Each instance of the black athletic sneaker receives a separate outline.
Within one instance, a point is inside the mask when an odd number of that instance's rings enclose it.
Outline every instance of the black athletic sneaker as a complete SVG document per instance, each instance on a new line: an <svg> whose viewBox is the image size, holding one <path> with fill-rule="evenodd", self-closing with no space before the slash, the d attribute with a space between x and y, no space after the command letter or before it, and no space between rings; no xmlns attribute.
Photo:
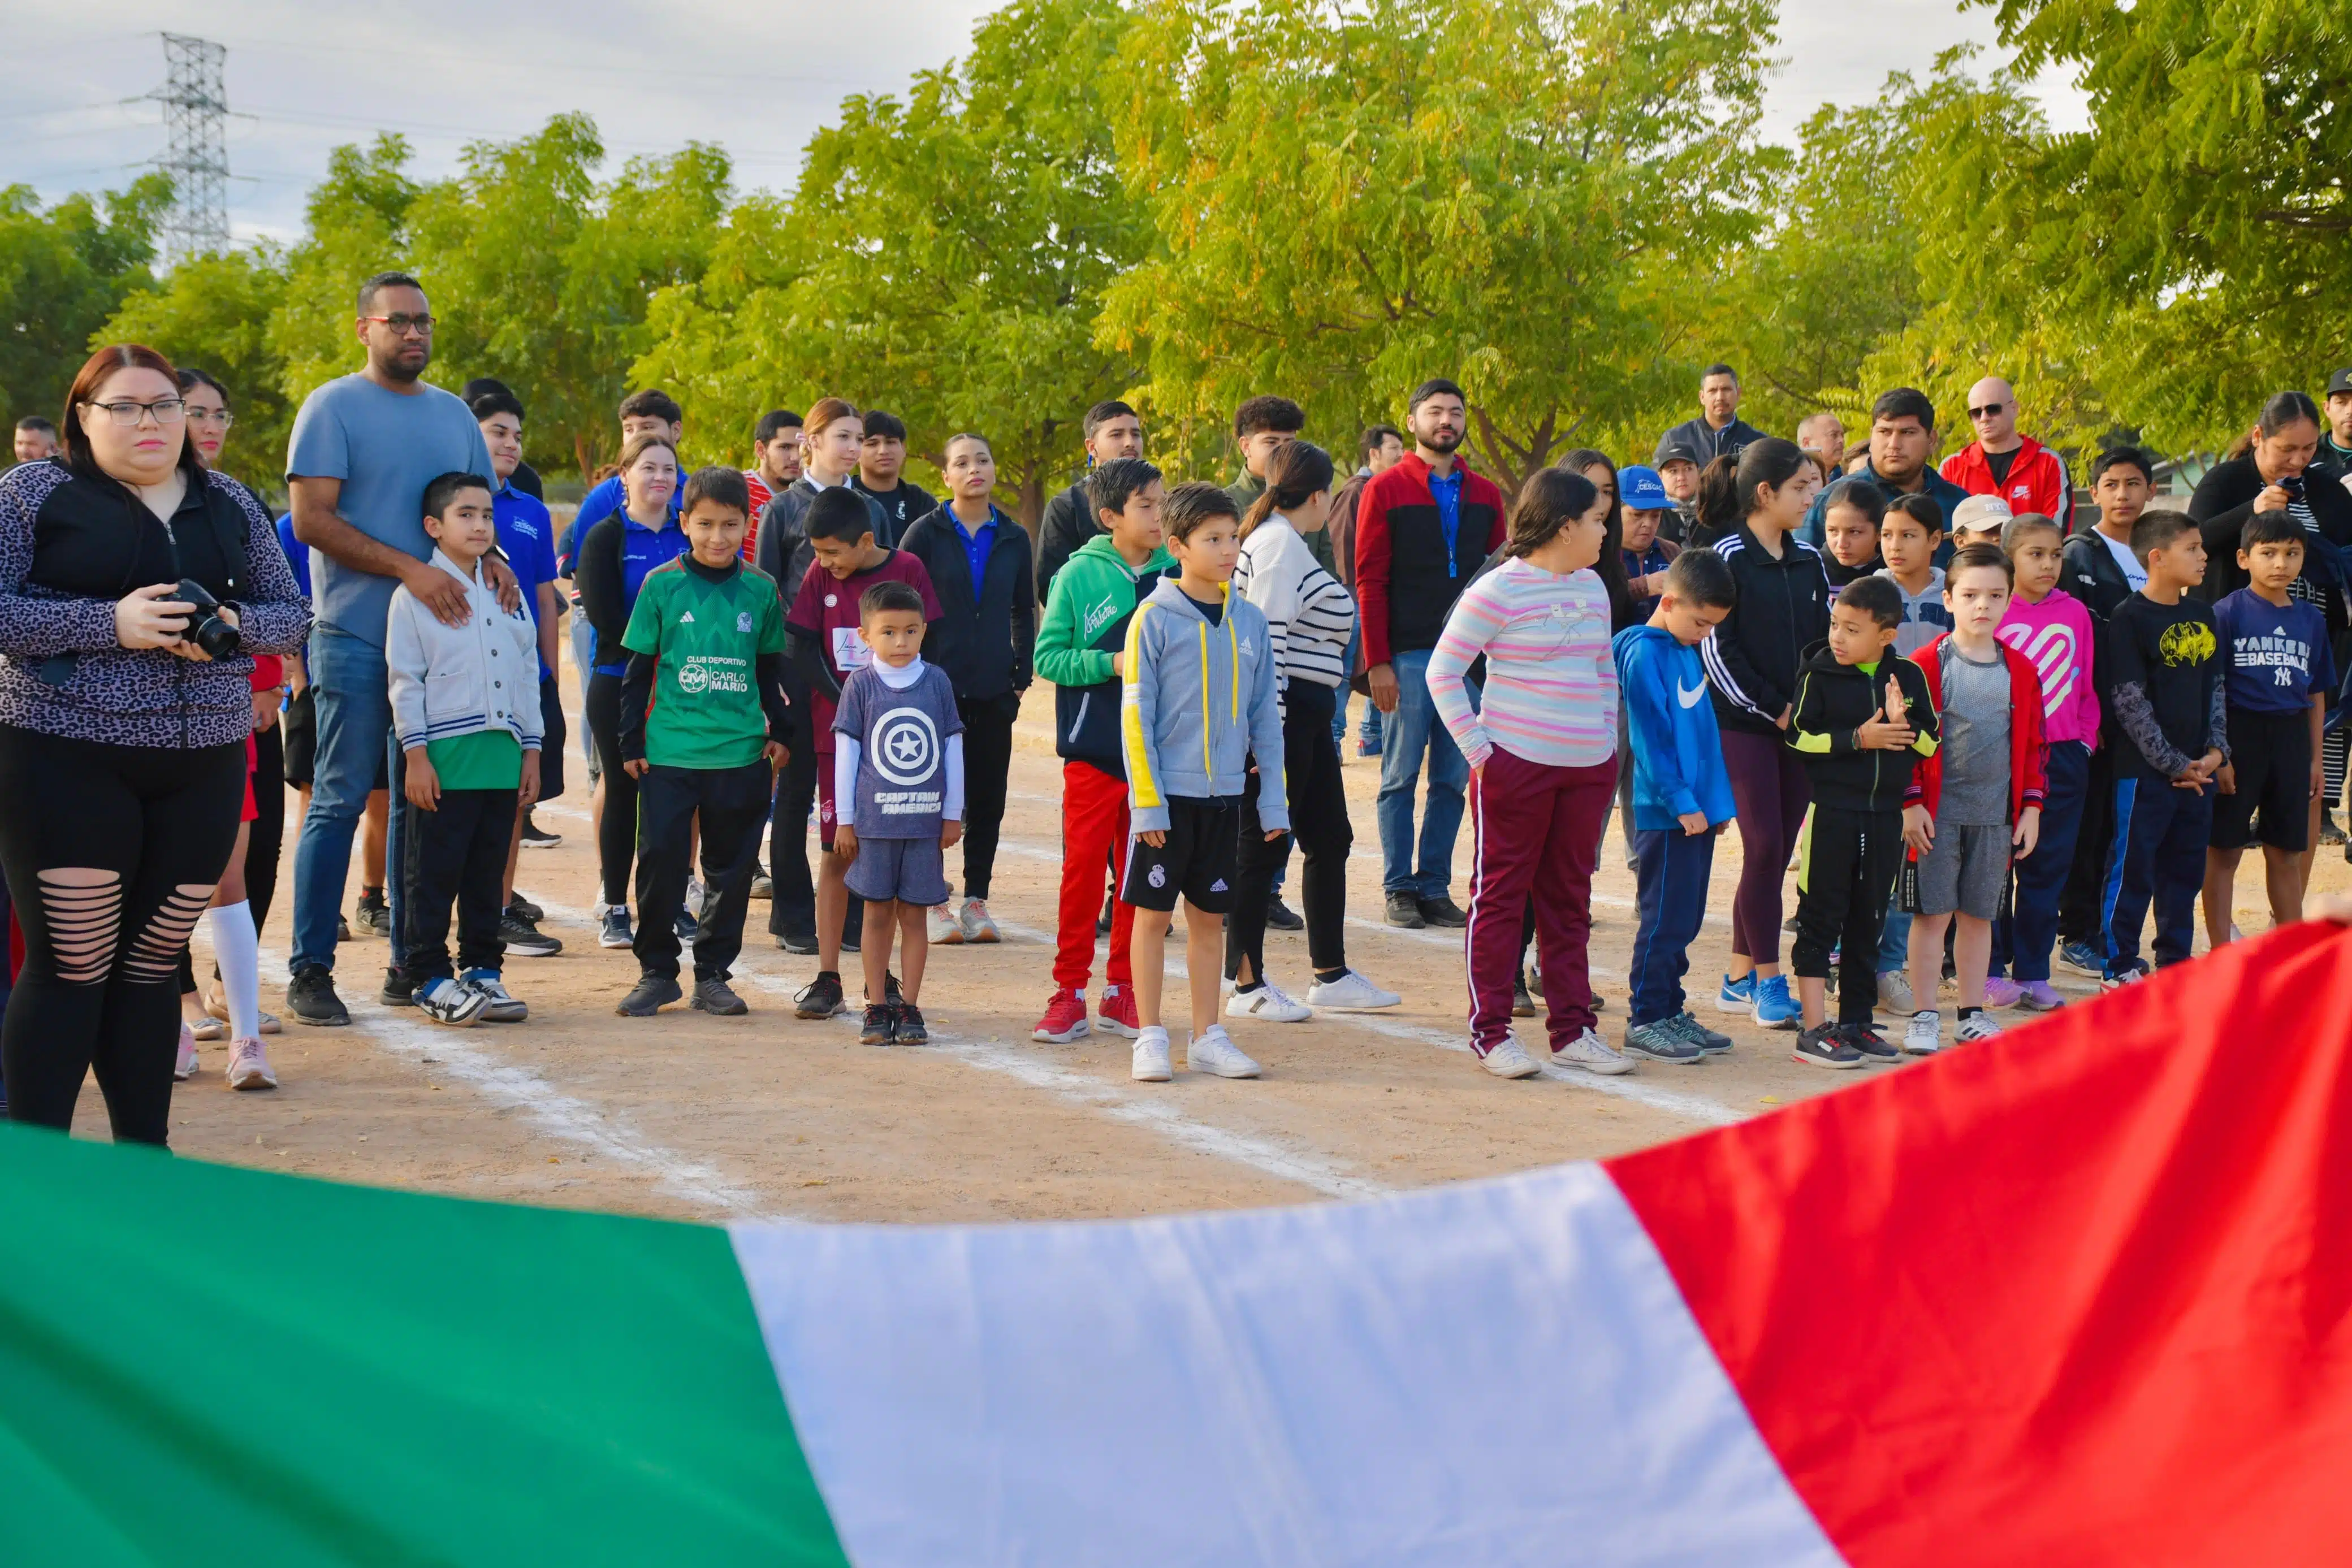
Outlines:
<svg viewBox="0 0 2352 1568"><path fill-rule="evenodd" d="M1901 1049L1879 1034L1875 1025L1872 1024L1840 1025L1836 1031L1840 1038L1857 1051L1867 1062L1885 1064L1899 1061L1903 1054Z"/></svg>
<svg viewBox="0 0 2352 1568"><path fill-rule="evenodd" d="M694 1009L718 1016L734 1017L748 1014L748 1007L723 979L710 978L697 980L690 1005Z"/></svg>
<svg viewBox="0 0 2352 1568"><path fill-rule="evenodd" d="M509 904L510 910L534 925L543 922L547 917L545 910L518 889L511 894Z"/></svg>
<svg viewBox="0 0 2352 1568"><path fill-rule="evenodd" d="M562 941L540 932L533 924L518 910L510 907L501 917L499 935L508 954L522 956L543 957L556 956L562 951Z"/></svg>
<svg viewBox="0 0 2352 1568"><path fill-rule="evenodd" d="M899 980L895 973L886 970L885 1001L895 1009L905 1005Z"/></svg>
<svg viewBox="0 0 2352 1568"><path fill-rule="evenodd" d="M1447 896L1442 895L1436 898L1418 900L1418 908L1424 924L1429 926L1444 928L1462 928L1466 926L1467 915Z"/></svg>
<svg viewBox="0 0 2352 1568"><path fill-rule="evenodd" d="M1838 1024L1825 1023L1818 1028L1802 1030L1799 1035L1792 1052L1793 1060L1802 1064L1842 1070L1856 1069L1863 1065L1862 1053L1841 1036Z"/></svg>
<svg viewBox="0 0 2352 1568"><path fill-rule="evenodd" d="M520 846L524 849L550 849L559 846L562 841L562 835L541 830L530 816L527 815L520 837Z"/></svg>
<svg viewBox="0 0 2352 1568"><path fill-rule="evenodd" d="M1267 928L1286 932L1296 932L1305 929L1303 918L1285 904L1278 895L1269 894L1266 919Z"/></svg>
<svg viewBox="0 0 2352 1568"><path fill-rule="evenodd" d="M818 951L818 942L814 929L788 930L774 938L777 947L788 953L803 956L814 955Z"/></svg>
<svg viewBox="0 0 2352 1568"><path fill-rule="evenodd" d="M404 1007L414 1005L415 979L402 968L387 967L379 999L383 1005Z"/></svg>
<svg viewBox="0 0 2352 1568"><path fill-rule="evenodd" d="M1419 900L1412 893L1393 890L1385 894L1385 918L1389 925L1407 929L1422 929L1428 924L1423 915Z"/></svg>
<svg viewBox="0 0 2352 1568"><path fill-rule="evenodd" d="M1538 1015L1535 999L1529 991L1525 970L1520 970L1514 977L1511 1016L1517 1018L1532 1018Z"/></svg>
<svg viewBox="0 0 2352 1568"><path fill-rule="evenodd" d="M307 963L295 972L286 990L287 1009L296 1022L314 1026L344 1026L350 1022L349 1013L334 990L331 972L325 965Z"/></svg>
<svg viewBox="0 0 2352 1568"><path fill-rule="evenodd" d="M642 975L635 987L616 1007L616 1013L625 1017L646 1018L654 1016L663 1005L679 1000L684 994L676 977L647 973Z"/></svg>
<svg viewBox="0 0 2352 1568"><path fill-rule="evenodd" d="M1096 924L1097 936L1108 936L1112 929L1116 894L1107 896L1105 904Z"/></svg>
<svg viewBox="0 0 2352 1568"><path fill-rule="evenodd" d="M895 1043L897 1020L896 1010L887 1003L868 1004L865 1010L860 1035L860 1044L886 1046Z"/></svg>
<svg viewBox="0 0 2352 1568"><path fill-rule="evenodd" d="M391 919L386 900L381 891L373 893L362 892L354 906L352 924L358 930L371 936L388 937L391 934Z"/></svg>
<svg viewBox="0 0 2352 1568"><path fill-rule="evenodd" d="M347 919L339 914L337 920L337 939L339 944L351 942L355 938Z"/></svg>
<svg viewBox="0 0 2352 1568"><path fill-rule="evenodd" d="M826 1019L846 1010L839 974L834 971L823 971L794 998L795 1016L802 1019Z"/></svg>
<svg viewBox="0 0 2352 1568"><path fill-rule="evenodd" d="M902 1045L924 1045L929 1042L927 1029L919 1008L912 1004L900 1003L894 1009L896 1043Z"/></svg>

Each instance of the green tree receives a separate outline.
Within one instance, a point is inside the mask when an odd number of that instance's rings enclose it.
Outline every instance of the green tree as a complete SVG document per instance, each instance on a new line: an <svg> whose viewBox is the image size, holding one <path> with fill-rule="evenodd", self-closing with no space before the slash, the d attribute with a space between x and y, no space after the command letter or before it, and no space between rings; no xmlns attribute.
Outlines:
<svg viewBox="0 0 2352 1568"><path fill-rule="evenodd" d="M1102 94L1127 17L1116 0L1015 0L978 25L969 57L918 78L905 102L888 97L847 99L838 122L814 136L789 212L764 202L739 210L709 277L656 305L665 338L638 365L638 377L681 392L695 427L721 429L739 454L760 411L833 392L887 407L908 421L915 454L936 465L948 435L971 429L991 439L1008 509L1034 525L1050 486L1079 461L1078 420L1086 406L1126 385L1132 357L1096 341L1093 325L1102 290L1142 252L1149 228L1120 183ZM759 245L785 246L791 258L755 256Z"/></svg>
<svg viewBox="0 0 2352 1568"><path fill-rule="evenodd" d="M123 190L95 197L77 193L45 209L29 185L0 187L0 401L9 419L33 413L58 420L74 376L91 351L91 340L127 294L150 283L155 228L171 198L170 182L162 174L150 174Z"/></svg>
<svg viewBox="0 0 2352 1568"><path fill-rule="evenodd" d="M1154 217L1160 247L1111 288L1099 337L1118 350L1149 354L1145 401L1206 455L1241 397L1278 389L1307 403L1311 432L1339 442L1371 417L1398 417L1402 392L1427 375L1450 372L1468 390L1474 450L1507 483L1687 392L1677 362L1726 251L1755 232L1751 138L1775 14L1763 0L1626 0L1613 5L1473 0L1437 9L1383 0L1336 14L1308 0L1276 0L1244 10L1204 0L1149 0L1125 49L1120 159Z"/></svg>
<svg viewBox="0 0 2352 1568"><path fill-rule="evenodd" d="M407 215L421 189L406 173L412 153L404 137L383 132L366 147L343 146L330 154L327 176L306 201L304 237L288 252L284 297L268 322L268 341L283 364L283 391L293 407L323 382L362 368L365 356L354 331L357 287L368 277L408 264Z"/></svg>
<svg viewBox="0 0 2352 1568"><path fill-rule="evenodd" d="M144 341L181 366L205 370L226 386L236 420L224 456L224 468L269 491L278 487L294 405L288 399L284 361L271 341L269 323L286 301L284 257L270 246L250 248L184 260L155 286L134 292L92 338L92 341Z"/></svg>
<svg viewBox="0 0 2352 1568"><path fill-rule="evenodd" d="M2345 306L2352 231L2352 43L2341 9L2271 0L1998 0L1998 31L2021 73L2071 67L2089 102L2087 131L2018 137L1998 160L1968 160L1951 170L1941 198L1954 276L2032 288L2028 308L2085 373L2100 400L2167 449L2215 448L2245 428L2263 396L2284 388L2316 389L2327 370L2352 361L2352 313Z"/></svg>

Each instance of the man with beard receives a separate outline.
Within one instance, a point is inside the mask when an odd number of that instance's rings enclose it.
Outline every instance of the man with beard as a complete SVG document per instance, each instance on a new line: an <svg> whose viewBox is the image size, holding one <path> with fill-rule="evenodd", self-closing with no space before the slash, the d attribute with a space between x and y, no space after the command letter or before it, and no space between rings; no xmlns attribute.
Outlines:
<svg viewBox="0 0 2352 1568"><path fill-rule="evenodd" d="M431 360L434 320L421 283L404 273L382 273L358 290L356 332L367 351L367 367L311 392L294 420L286 467L295 538L315 551L315 621L307 669L317 698L312 798L299 840L294 870L294 924L288 1011L303 1025L347 1025L350 1016L332 986L338 916L354 830L381 776L388 773L393 811L386 855L395 868L403 852L402 754L394 745L385 643L392 595L402 586L439 622L462 628L472 613L465 582L429 562L434 547L422 524L425 487L439 475L463 471L497 484L485 439L472 412L459 397L420 381ZM393 876L392 949L383 1000L406 1006L411 999L404 971L397 876ZM513 572L492 555L479 570L510 613L522 603Z"/></svg>
<svg viewBox="0 0 2352 1568"><path fill-rule="evenodd" d="M742 552L746 562L756 561L758 525L771 501L802 476L803 470L802 417L789 410L772 410L761 416L754 429L754 468L743 472L751 501L750 520Z"/></svg>
<svg viewBox="0 0 2352 1568"><path fill-rule="evenodd" d="M1737 456L1748 445L1763 438L1763 434L1737 416L1742 389L1737 373L1729 364L1717 362L1703 371L1700 387L1702 415L1667 431L1667 437L1680 440L1691 448L1702 468L1719 456Z"/></svg>
<svg viewBox="0 0 2352 1568"><path fill-rule="evenodd" d="M1924 493L1935 500L1945 519L1945 539L1932 564L1946 565L1953 548L1950 538L1954 510L1969 493L1947 479L1931 465L1936 445L1934 406L1924 392L1900 387L1882 394L1873 405L1869 455L1863 467L1846 477L1874 483L1890 502L1904 495ZM1800 529L1800 537L1817 549L1825 549L1825 510L1841 484L1832 482L1816 497Z"/></svg>
<svg viewBox="0 0 2352 1568"><path fill-rule="evenodd" d="M1504 499L1494 483L1470 471L1456 453L1466 428L1466 402L1457 383L1442 378L1424 382L1411 394L1406 426L1415 449L1367 484L1357 508L1355 553L1362 645L1371 698L1382 716L1381 779L1377 804L1388 921L1402 927L1464 926L1467 918L1450 897L1451 858L1465 807L1469 767L1436 711L1425 676L1430 658L1455 601L1507 532ZM1428 763L1428 799L1416 849L1413 804L1425 751Z"/></svg>

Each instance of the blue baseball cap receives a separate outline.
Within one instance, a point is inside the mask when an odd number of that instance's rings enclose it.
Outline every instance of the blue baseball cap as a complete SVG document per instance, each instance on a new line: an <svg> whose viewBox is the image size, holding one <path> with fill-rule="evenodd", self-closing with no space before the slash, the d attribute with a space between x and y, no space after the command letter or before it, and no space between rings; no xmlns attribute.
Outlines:
<svg viewBox="0 0 2352 1568"><path fill-rule="evenodd" d="M1618 477L1622 507L1633 510L1663 510L1670 507L1672 503L1664 488L1662 478L1654 469L1646 465L1632 465L1620 470Z"/></svg>

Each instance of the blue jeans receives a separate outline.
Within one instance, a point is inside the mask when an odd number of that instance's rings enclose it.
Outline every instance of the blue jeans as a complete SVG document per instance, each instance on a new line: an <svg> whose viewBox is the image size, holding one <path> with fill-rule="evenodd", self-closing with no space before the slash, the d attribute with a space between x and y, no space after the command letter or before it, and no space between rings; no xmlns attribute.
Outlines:
<svg viewBox="0 0 2352 1568"><path fill-rule="evenodd" d="M1908 913L1889 908L1879 949L1876 967L1879 974L1885 974L1906 971L1908 963L1907 943L1913 916Z"/></svg>
<svg viewBox="0 0 2352 1568"><path fill-rule="evenodd" d="M383 650L329 627L315 629L309 648L309 677L315 694L316 741L311 801L294 853L292 968L313 963L334 967L340 904L348 876L352 841L380 769L389 769L393 794L387 841L387 894L393 922L392 965L402 964L400 876L405 813L397 760Z"/></svg>
<svg viewBox="0 0 2352 1568"><path fill-rule="evenodd" d="M593 632L583 612L574 607L570 613L570 637L580 689L584 695L593 660ZM577 727L592 789L599 778L601 764L591 728L584 722Z"/></svg>
<svg viewBox="0 0 2352 1568"><path fill-rule="evenodd" d="M1345 757L1348 708L1349 690L1344 682L1338 689L1332 723L1333 740L1341 756ZM1360 648L1360 627L1351 636L1344 654L1345 669L1353 672ZM1367 702L1368 711L1376 713Z"/></svg>
<svg viewBox="0 0 2352 1568"><path fill-rule="evenodd" d="M1451 859L1464 812L1470 768L1434 709L1426 681L1430 650L1393 653L1391 664L1400 689L1396 711L1381 716L1382 758L1376 811L1382 852L1384 889L1433 900L1449 894ZM1427 758L1427 801L1423 819L1416 866L1413 812L1424 753Z"/></svg>

